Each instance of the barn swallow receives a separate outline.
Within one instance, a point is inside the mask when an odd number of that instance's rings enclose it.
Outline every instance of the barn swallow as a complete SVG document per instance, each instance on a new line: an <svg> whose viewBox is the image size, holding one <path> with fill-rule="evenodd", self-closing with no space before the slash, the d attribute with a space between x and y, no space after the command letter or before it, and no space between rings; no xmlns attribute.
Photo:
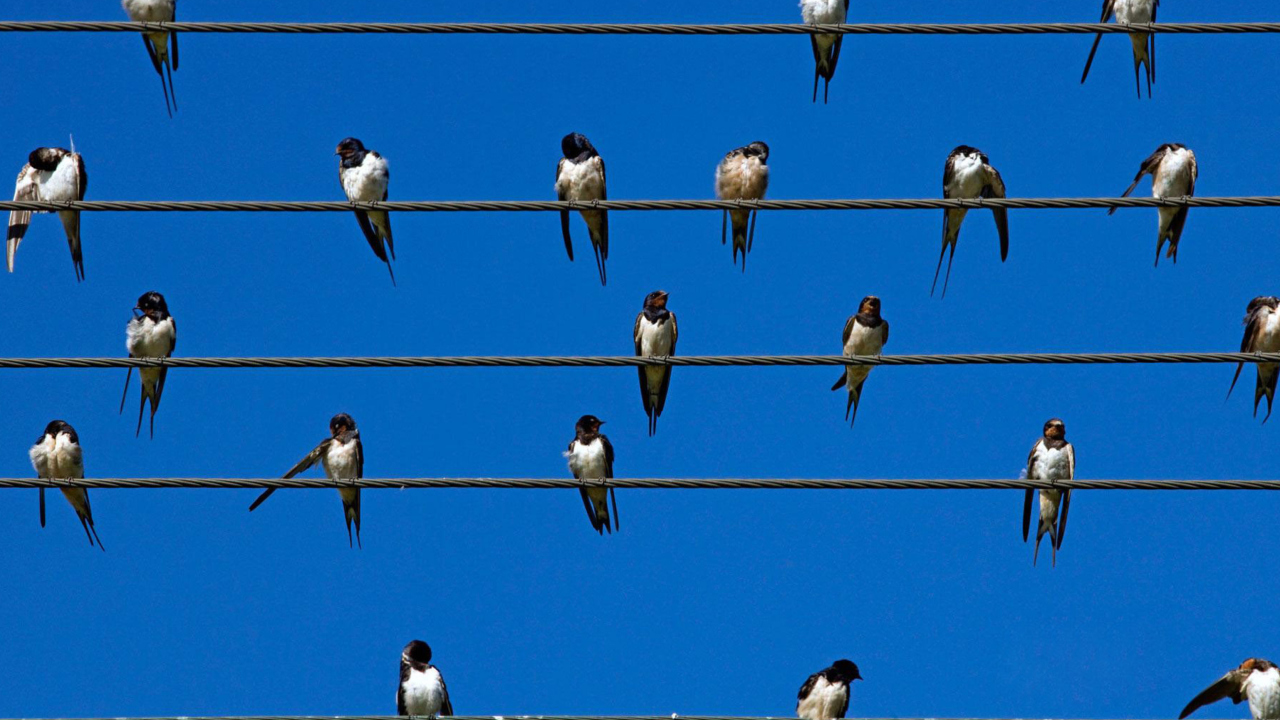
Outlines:
<svg viewBox="0 0 1280 720"><path fill-rule="evenodd" d="M311 467L318 461L322 462L327 477L331 480L362 479L364 462L362 445L355 421L347 413L340 413L332 417L329 425L331 437L324 439L282 477L288 479ZM338 491L343 503L350 544L352 540L352 522L355 526L354 539L357 546L360 542L360 508L361 504L360 487L339 487ZM253 511L273 493L276 488L268 488L251 505L249 510Z"/></svg>
<svg viewBox="0 0 1280 720"><path fill-rule="evenodd" d="M637 316L633 331L636 357L669 357L674 355L678 334L676 315L667 309L668 292L656 290L646 296L641 313ZM671 366L638 366L638 372L643 405L649 420L649 436L655 435L657 420L663 410L669 387L671 372Z"/></svg>
<svg viewBox="0 0 1280 720"><path fill-rule="evenodd" d="M376 151L366 149L359 139L349 137L341 140L334 154L340 156L339 169L340 181L349 202L375 202L386 201L388 197L389 167L387 160ZM387 211L374 211L356 210L355 215L362 231L375 255L387 265L394 287L395 279L391 264L395 257L391 225Z"/></svg>
<svg viewBox="0 0 1280 720"><path fill-rule="evenodd" d="M84 200L87 183L87 174L82 156L74 151L74 143L72 149L41 147L31 152L17 178L14 201L30 201L59 202ZM80 211L76 210L57 211L65 231L78 281L84 280L84 272L80 232ZM32 211L15 210L10 212L7 239L7 264L9 272L13 272L15 253L29 226Z"/></svg>
<svg viewBox="0 0 1280 720"><path fill-rule="evenodd" d="M47 425L43 433L29 450L29 458L40 479L80 479L84 478L82 452L76 431L66 421L54 420ZM79 487L62 487L61 491L78 515L92 547L95 543L101 550L105 549L97 535L86 489ZM44 488L39 488L40 525L44 528L46 519Z"/></svg>
<svg viewBox="0 0 1280 720"><path fill-rule="evenodd" d="M866 296L860 303L858 313L848 318L843 331L843 353L844 357L865 356L879 356L889 337L889 323L880 316L881 302L877 296ZM848 398L846 417L853 427L863 386L872 368L868 365L847 365L841 376L831 389L835 391L848 386Z"/></svg>
<svg viewBox="0 0 1280 720"><path fill-rule="evenodd" d="M1244 320L1245 328L1240 350L1243 353L1273 353L1280 352L1280 298L1269 296L1258 296L1249 303ZM1268 410L1263 422L1270 418L1276 387L1279 368L1276 363L1258 363L1255 391L1255 401L1254 414L1255 419L1260 399L1264 396L1268 399ZM1244 363L1238 363L1227 397L1229 398L1242 370Z"/></svg>
<svg viewBox="0 0 1280 720"><path fill-rule="evenodd" d="M432 652L428 644L419 640L413 640L403 649L400 664L400 679L396 695L397 713L401 716L427 717L453 715L453 710L446 686L440 671L431 664Z"/></svg>
<svg viewBox="0 0 1280 720"><path fill-rule="evenodd" d="M140 296L134 309L135 316L126 325L126 345L130 358L170 358L176 345L176 321L169 313L163 294L153 291ZM136 436L140 433L143 411L149 398L151 402L151 436L154 437L154 418L164 389L168 367L144 367L139 369L142 387ZM127 372L120 410L123 412L132 370L131 366Z"/></svg>
<svg viewBox="0 0 1280 720"><path fill-rule="evenodd" d="M1248 699L1252 719L1257 720L1280 720L1280 669L1268 660L1257 658L1248 658L1237 668L1229 672L1190 701L1180 714L1179 720L1183 720L1201 707L1229 697L1236 705Z"/></svg>
<svg viewBox="0 0 1280 720"><path fill-rule="evenodd" d="M607 200L605 163L589 140L584 135L574 132L563 137L561 142L563 157L557 165L555 188L560 201L584 201ZM606 210L581 210L580 214L588 228L602 285L606 284L605 262L608 258L609 245L608 216ZM569 260L574 260L569 227L569 210L561 210L562 234Z"/></svg>
<svg viewBox="0 0 1280 720"><path fill-rule="evenodd" d="M1156 22L1156 18L1159 0L1104 0L1100 22L1105 23L1114 17L1120 24L1143 24ZM1139 74L1139 66L1144 67L1146 71L1148 97L1151 98L1151 87L1155 80L1155 34L1135 32L1130 34L1133 50L1135 82L1139 99L1141 99L1141 80ZM1103 34L1097 33L1082 75L1081 84L1085 82Z"/></svg>
<svg viewBox="0 0 1280 720"><path fill-rule="evenodd" d="M851 693L850 685L852 681L862 679L857 666L849 660L842 659L834 662L831 666L809 676L799 691L796 710L797 716L803 720L832 720L845 717Z"/></svg>
<svg viewBox="0 0 1280 720"><path fill-rule="evenodd" d="M176 95L173 90L172 72L178 68L179 61L177 32L145 32L142 37L154 68L160 77L165 96L166 108L171 119L176 108ZM176 0L122 0L122 5L132 22L174 22L176 18ZM166 87L166 69L168 73L168 82ZM168 48L171 39L173 49Z"/></svg>
<svg viewBox="0 0 1280 720"><path fill-rule="evenodd" d="M944 171L943 184L944 198L1006 198L1005 186L999 172L989 162L988 157L976 148L962 145L954 149L947 158ZM932 296L944 254L950 246L950 255L942 297L945 297L952 262L962 224L967 213L965 208L944 209L944 219L942 247L931 291ZM1008 218L1007 208L992 208L999 237L1002 263L1007 259L1009 243Z"/></svg>
<svg viewBox="0 0 1280 720"><path fill-rule="evenodd" d="M1151 156L1144 160L1133 182L1120 197L1128 197L1145 174L1152 174L1152 197L1159 198L1193 197L1195 193L1195 184L1198 177L1198 167L1194 153L1184 145L1176 143L1167 143L1160 146ZM1161 250L1166 240L1171 244L1165 257L1171 257L1176 264L1178 246L1186 221L1189 208L1185 206L1172 207L1159 207L1158 241L1155 263L1157 268ZM1107 214L1115 214L1116 208L1112 207Z"/></svg>
<svg viewBox="0 0 1280 720"><path fill-rule="evenodd" d="M769 149L765 142L757 141L746 146L734 149L725 156L717 167L715 178L716 197L721 200L759 200L764 198L767 189L769 170L767 164ZM722 245L725 241L727 220L731 217L733 230L733 258L736 265L739 250L743 256L742 269L745 273L746 256L753 244L755 221L759 210L725 210L722 217Z"/></svg>
<svg viewBox="0 0 1280 720"><path fill-rule="evenodd" d="M592 415L584 415L575 424L575 439L571 441L565 454L570 469L577 480L596 480L613 478L614 450L607 437L599 432L601 426L605 422ZM616 497L612 488L593 486L580 488L581 497L592 526L599 534L619 528ZM610 499L613 506L613 522L610 526L609 509Z"/></svg>
<svg viewBox="0 0 1280 720"><path fill-rule="evenodd" d="M1073 445L1065 440L1065 425L1059 418L1052 418L1045 423L1042 438L1036 441L1028 457L1026 477L1035 480L1074 480L1075 456ZM1039 520L1033 565L1038 557L1038 548L1044 534L1050 534L1053 551L1053 565L1056 565L1056 553L1060 548L1065 532L1070 501L1070 490L1040 489ZM1034 489L1027 489L1025 493L1023 516L1023 527L1024 543L1028 540Z"/></svg>
<svg viewBox="0 0 1280 720"><path fill-rule="evenodd" d="M835 73L844 36L843 34L810 34L815 64L813 99L815 104L819 77L824 79L824 104L828 101L829 85ZM800 5L803 21L808 24L843 24L846 19L849 0L801 0Z"/></svg>

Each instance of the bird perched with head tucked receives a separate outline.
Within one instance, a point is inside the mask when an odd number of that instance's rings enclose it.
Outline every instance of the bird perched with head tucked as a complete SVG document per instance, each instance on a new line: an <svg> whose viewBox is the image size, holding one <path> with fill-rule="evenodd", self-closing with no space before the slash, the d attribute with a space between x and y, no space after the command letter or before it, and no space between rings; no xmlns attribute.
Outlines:
<svg viewBox="0 0 1280 720"><path fill-rule="evenodd" d="M674 355L678 333L675 314L666 308L669 295L666 291L656 290L646 296L641 313L637 316L633 331L636 357L668 357ZM643 406L649 419L649 436L655 435L657 420L663 410L669 387L671 372L671 366L638 366L638 372Z"/></svg>
<svg viewBox="0 0 1280 720"><path fill-rule="evenodd" d="M1042 438L1036 441L1028 457L1026 477L1033 480L1074 480L1075 456L1073 445L1065 440L1065 426L1062 420L1053 418L1045 422ZM1053 553L1053 565L1056 565L1056 552L1060 548L1065 532L1070 501L1071 490L1041 489L1039 493L1039 520L1033 565L1038 557L1038 548L1042 538L1047 532L1050 536ZM1028 539L1033 499L1037 490L1027 489L1025 493L1022 528L1025 543Z"/></svg>
<svg viewBox="0 0 1280 720"><path fill-rule="evenodd" d="M340 182L349 202L378 202L388 200L389 165L386 159L375 150L367 150L359 139L349 137L341 140L334 154L340 156L339 167ZM391 264L395 257L391 225L388 212L378 210L356 210L355 215L362 232L375 255L387 265L394 287L395 279Z"/></svg>
<svg viewBox="0 0 1280 720"><path fill-rule="evenodd" d="M584 415L575 424L575 438L571 441L565 454L568 459L568 465L574 477L580 480L598 480L613 478L614 450L607 437L600 433L600 427L605 422L592 415ZM580 487L581 498L593 528L601 535L619 528L616 500L613 489L600 486ZM609 509L611 499L613 507L613 524L610 524Z"/></svg>
<svg viewBox="0 0 1280 720"><path fill-rule="evenodd" d="M1269 296L1260 296L1255 298L1248 304L1244 320L1245 330L1240 349L1241 353L1280 353L1280 298ZM1255 419L1261 398L1265 396L1268 401L1268 410L1263 420L1264 424L1271 414L1280 366L1275 363L1257 363L1254 408ZM1229 398L1242 370L1244 363L1238 363L1227 397Z"/></svg>
<svg viewBox="0 0 1280 720"><path fill-rule="evenodd" d="M1270 661L1258 658L1248 658L1237 668L1229 672L1190 701L1180 714L1179 720L1184 720L1198 708L1230 697L1235 705L1247 699L1253 720L1280 720L1280 669Z"/></svg>
<svg viewBox="0 0 1280 720"><path fill-rule="evenodd" d="M29 458L40 479L82 479L84 475L82 452L76 431L66 421L54 420L47 425L43 433L29 451ZM81 487L62 487L61 491L79 517L91 545L97 544L100 549L105 549L97 535L86 489ZM39 488L39 511L41 528L45 526L46 518L44 488Z"/></svg>
<svg viewBox="0 0 1280 720"><path fill-rule="evenodd" d="M1114 17L1118 23L1125 24L1155 23L1159 0L1104 0L1100 22L1105 23ZM1151 97L1151 87L1155 80L1155 34L1151 33L1134 32L1129 34L1133 50L1135 82L1139 99L1141 98L1141 81L1138 68L1145 66L1148 96ZM1099 32L1095 37L1081 80L1081 85L1085 82L1103 34Z"/></svg>
<svg viewBox="0 0 1280 720"><path fill-rule="evenodd" d="M559 160L556 173L555 190L560 201L584 201L607 200L606 174L604 161L586 136L576 132L563 136L561 144L563 157ZM608 215L606 210L581 210L580 214L588 228L602 285L606 284L605 262L608 258L609 246ZM560 214L563 240L569 259L573 261L573 251L569 225L569 210L562 210Z"/></svg>
<svg viewBox="0 0 1280 720"><path fill-rule="evenodd" d="M816 102L817 89L819 77L824 79L824 104L828 101L829 83L833 78L839 58L844 36L843 34L815 33L810 35L815 64L813 95L813 102ZM800 5L803 21L808 24L841 24L845 22L850 0L801 0Z"/></svg>
<svg viewBox="0 0 1280 720"><path fill-rule="evenodd" d="M1195 154L1187 147L1178 143L1165 143L1143 162L1131 185L1125 190L1121 197L1129 197L1144 175L1152 174L1152 197L1161 198L1194 197L1198 171ZM1155 262L1157 267L1161 251L1166 240L1170 243L1166 256L1177 262L1178 245L1185 225L1189 208L1184 206L1158 208L1158 241ZM1116 208L1112 207L1107 214L1115 214Z"/></svg>
<svg viewBox="0 0 1280 720"><path fill-rule="evenodd" d="M453 710L446 686L440 671L431 664L432 651L428 643L414 639L403 648L400 664L400 679L396 696L397 714L401 716L427 717L453 715Z"/></svg>
<svg viewBox="0 0 1280 720"><path fill-rule="evenodd" d="M176 95L173 90L172 72L178 68L178 40L176 32L164 31L147 31L142 36L154 68L160 77L165 98L166 108L171 118L176 108ZM156 23L163 22L174 22L176 18L176 0L122 0L122 5L131 21ZM166 69L168 77L166 86ZM170 40L173 46L170 51Z"/></svg>
<svg viewBox="0 0 1280 720"><path fill-rule="evenodd" d="M1002 198L1006 197L1006 190L1001 175L989 162L988 156L976 148L963 145L954 149L949 155L945 163L943 181L944 199ZM942 246L931 291L931 296L934 291L942 260L949 247L948 271L944 280L944 289L941 297L945 297L952 263L962 224L968 211L965 207L944 209L944 220ZM1008 213L1006 208L992 207L999 238L1002 263L1007 259L1009 244Z"/></svg>
<svg viewBox="0 0 1280 720"><path fill-rule="evenodd" d="M809 676L799 691L796 710L797 716L803 720L832 720L845 717L851 693L850 685L852 681L862 679L857 665L846 659L842 659L834 662L831 666Z"/></svg>
<svg viewBox="0 0 1280 720"><path fill-rule="evenodd" d="M130 358L170 358L176 346L176 321L169 313L165 297L158 292L152 291L144 294L139 298L134 309L135 316L126 325L126 347ZM139 368L140 380L142 384L137 429L135 435L140 434L143 412L149 398L151 402L150 436L154 437L154 417L160 403L167 376L168 366ZM127 372L120 410L123 412L132 371L132 366Z"/></svg>
<svg viewBox="0 0 1280 720"><path fill-rule="evenodd" d="M769 152L769 146L760 140L738 148L728 153L717 166L715 177L716 197L721 200L759 200L764 198L768 186L769 170L767 163ZM745 271L746 256L753 244L754 230L758 210L724 210L722 217L722 245L725 241L727 220L732 219L733 258L736 265L739 250L742 254L742 270Z"/></svg>
<svg viewBox="0 0 1280 720"><path fill-rule="evenodd" d="M282 477L288 479L311 467L318 461L322 462L327 477L331 480L349 480L362 478L364 461L362 443L354 419L346 413L340 413L332 417L329 425L331 436L323 440L309 453ZM352 538L352 525L354 521L355 531L354 539L356 545L360 545L361 502L360 487L339 487L338 491L342 500L350 545ZM253 511L271 495L277 488L268 488L251 505L249 510Z"/></svg>
<svg viewBox="0 0 1280 720"><path fill-rule="evenodd" d="M17 178L14 201L62 202L84 200L87 184L87 175L82 155L74 151L74 142L73 149L42 147L32 151ZM64 228L78 281L85 279L81 243L79 210L59 210L58 214ZM9 272L13 272L16 251L29 227L32 211L16 210L10 212L7 236L7 265Z"/></svg>
<svg viewBox="0 0 1280 720"><path fill-rule="evenodd" d="M843 353L844 357L865 356L879 356L889 337L889 323L881 317L881 302L878 297L872 295L862 298L858 313L849 317L843 331ZM855 420L863 386L873 366L868 365L847 365L839 379L832 387L833 391L848 386L848 399L845 418L853 425Z"/></svg>

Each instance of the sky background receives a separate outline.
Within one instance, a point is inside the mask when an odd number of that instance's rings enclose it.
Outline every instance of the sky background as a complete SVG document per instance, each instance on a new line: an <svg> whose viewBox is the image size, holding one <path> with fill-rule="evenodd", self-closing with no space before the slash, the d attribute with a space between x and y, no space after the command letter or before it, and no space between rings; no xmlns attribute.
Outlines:
<svg viewBox="0 0 1280 720"><path fill-rule="evenodd" d="M72 511L55 492L41 531L35 490L0 490L10 520L0 527L0 717L393 713L399 649L414 637L431 643L458 713L790 714L805 676L845 656L861 665L851 716L1164 718L1245 657L1280 653L1273 607L1280 585L1268 552L1280 494L1079 492L1056 570L1020 539L1020 491L618 491L622 532L598 538L572 490L366 490L362 550L350 550L334 491L284 491L250 515L255 490L95 490L90 495L106 554L89 547ZM392 200L550 199L561 135L585 132L606 159L611 199L709 198L718 159L754 139L770 144L771 198L938 197L945 156L959 143L987 151L1013 196L1117 196L1159 143L1184 142L1198 153L1200 195L1277 194L1280 98L1260 80L1280 75L1280 40L1272 36L1161 36L1154 100L1135 100L1128 41L1107 35L1086 85L1078 84L1090 36L848 38L827 105L811 104L812 58L807 37L616 37L184 35L175 82L180 110L170 121L142 43L131 33L5 35L0 161L16 174L33 147L74 143L87 159L89 200L342 200L333 147L351 135L390 158ZM397 289L348 214L84 214L85 282L77 285L58 220L38 216L1 288L6 356L123 356L125 324L140 293L163 291L179 324L179 356L631 354L631 327L647 291L665 288L680 322L680 354L833 354L861 296L880 295L894 353L1236 350L1248 300L1277 292L1276 209L1195 209L1177 263L1154 268L1155 210L1012 211L1010 259L1002 265L990 213L969 215L945 300L928 296L942 225L939 212L762 212L747 273L734 267L715 212L613 213L608 288L600 287L581 220L572 221L578 261L567 262L554 213L395 214ZM1270 478L1280 424L1251 418L1252 369L1226 404L1231 366L880 368L871 374L853 431L832 368L679 369L656 438L648 438L634 369L182 370L171 372L154 439L134 438L137 378L123 416L117 414L123 370L2 371L0 476L32 476L26 452L49 419L66 419L79 430L89 476L275 476L324 438L331 414L349 411L362 429L368 476L569 476L562 454L582 413L606 419L619 477L1016 477L1046 418L1063 417L1084 478ZM356 2L184 0L179 20L798 22L795 2ZM970 2L854 2L852 22L1097 21L1099 3L1017 0ZM1273 1L1166 2L1166 21L1276 20ZM125 19L116 2L7 3L7 19ZM1246 708L1220 705L1202 715L1247 717Z"/></svg>

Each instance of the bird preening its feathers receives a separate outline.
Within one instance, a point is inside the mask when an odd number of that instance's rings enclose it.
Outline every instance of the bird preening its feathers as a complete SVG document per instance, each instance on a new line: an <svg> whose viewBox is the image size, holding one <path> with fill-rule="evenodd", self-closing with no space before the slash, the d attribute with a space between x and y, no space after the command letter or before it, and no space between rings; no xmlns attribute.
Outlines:
<svg viewBox="0 0 1280 720"><path fill-rule="evenodd" d="M715 189L718 200L762 200L767 190L769 175L768 165L769 146L761 141L757 141L730 151L717 166L715 178ZM733 259L736 265L739 252L742 256L742 271L745 272L746 257L753 245L754 231L758 210L735 210L722 211L722 244L725 243L727 225L732 218Z"/></svg>
<svg viewBox="0 0 1280 720"><path fill-rule="evenodd" d="M84 200L87 184L87 174L82 156L74 150L74 140L71 150L54 147L39 147L29 154L27 163L21 169L18 175L13 200L18 201L59 202ZM63 226L71 254L78 282L84 280L84 270L80 231L80 210L59 210L58 214ZM6 259L9 272L13 273L16 252L28 229L33 211L25 210L12 210L9 217L6 247Z"/></svg>
<svg viewBox="0 0 1280 720"><path fill-rule="evenodd" d="M1280 353L1280 298L1272 296L1259 296L1249 302L1244 320L1245 329L1240 348L1241 353ZM1268 407L1262 423L1267 421L1271 414L1280 368L1276 363L1257 363L1254 405L1255 418L1262 398L1266 396ZM1227 395L1229 399L1243 368L1244 362L1238 364Z"/></svg>
<svg viewBox="0 0 1280 720"><path fill-rule="evenodd" d="M170 358L176 346L176 322L169 312L166 300L159 292L152 291L141 295L133 309L135 316L126 326L126 348L131 358ZM137 425L135 436L139 435L144 411L149 398L151 403L150 424L150 435L154 438L154 419L164 390L168 370L168 366L139 368L140 380L142 385ZM129 367L119 412L123 413L133 367Z"/></svg>
<svg viewBox="0 0 1280 720"><path fill-rule="evenodd" d="M45 430L30 449L28 454L33 467L40 479L82 479L84 475L82 451L77 433L71 425L61 420L53 420L47 424ZM86 489L82 487L61 487L61 492L77 513L91 546L95 544L102 550L106 551L97 535ZM46 511L44 491L43 486L39 490L39 513L41 528L46 525Z"/></svg>
<svg viewBox="0 0 1280 720"><path fill-rule="evenodd" d="M557 165L555 188L559 201L586 201L607 200L606 174L604 161L587 137L574 131L563 137L561 143L562 156ZM605 264L608 258L609 246L608 214L606 210L584 210L579 211L588 229L602 286L606 284ZM560 214L562 235L566 251L570 261L574 259L569 223L569 210L562 210Z"/></svg>
<svg viewBox="0 0 1280 720"><path fill-rule="evenodd" d="M1144 161L1130 186L1122 193L1121 197L1128 197L1145 175L1150 174L1152 178L1152 197L1161 198L1194 197L1196 182L1198 178L1198 164L1194 153L1184 145L1177 143L1164 143ZM1167 240L1170 244L1166 255L1176 264L1179 243L1185 226L1189 208L1184 206L1158 207L1158 233L1155 263L1157 268L1162 248ZM1107 214L1114 214L1117 208L1112 206Z"/></svg>
<svg viewBox="0 0 1280 720"><path fill-rule="evenodd" d="M413 640L404 647L400 661L399 683L396 694L397 714L402 716L428 717L453 715L453 709L443 677L437 668L431 665L432 651L428 644L420 640Z"/></svg>
<svg viewBox="0 0 1280 720"><path fill-rule="evenodd" d="M1203 706L1228 698L1235 704L1248 701L1253 720L1275 720L1280 717L1280 669L1270 661L1258 658L1250 658L1226 674L1191 700L1180 713L1179 720L1183 720Z"/></svg>
<svg viewBox="0 0 1280 720"><path fill-rule="evenodd" d="M1001 175L990 163L986 154L974 147L961 145L951 151L944 166L943 187L944 198L1006 198L1006 190ZM942 245L931 290L931 297L935 289L943 257L950 251L942 295L945 299L952 264L962 224L968 212L966 208L944 208L944 219ZM991 207L999 237L1001 261L1007 260L1009 245L1008 212L1006 208Z"/></svg>

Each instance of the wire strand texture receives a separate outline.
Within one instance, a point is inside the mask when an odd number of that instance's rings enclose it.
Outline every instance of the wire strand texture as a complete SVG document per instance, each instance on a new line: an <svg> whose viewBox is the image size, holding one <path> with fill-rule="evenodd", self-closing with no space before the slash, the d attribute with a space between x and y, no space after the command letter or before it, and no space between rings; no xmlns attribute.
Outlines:
<svg viewBox="0 0 1280 720"><path fill-rule="evenodd" d="M150 32L166 31L194 33L381 34L499 34L582 35L802 35L819 34L872 35L1019 35L1116 33L1221 34L1280 33L1280 22L1194 23L1141 23L1135 24L1101 23L890 23L812 24L788 23L752 24L592 23L479 23L457 22L427 23L373 22L189 22L153 23L114 21L0 21L0 32Z"/></svg>
<svg viewBox="0 0 1280 720"><path fill-rule="evenodd" d="M1133 353L999 353L977 354L915 354L867 356L821 355L734 355L653 357L645 356L451 356L321 357L100 357L0 358L0 369L68 369L157 367L214 369L247 368L419 368L446 367L619 367L652 366L719 367L780 366L927 366L954 365L1153 364L1280 363L1280 353L1202 352L1137 352Z"/></svg>
<svg viewBox="0 0 1280 720"><path fill-rule="evenodd" d="M519 201L394 201L372 202L314 201L0 201L0 211L15 210L51 212L65 210L97 212L346 212L357 210L379 210L397 212L549 212L569 210L662 211L735 210L926 210L960 208L1053 209L1092 209L1159 207L1207 207L1230 208L1280 206L1280 196L1246 196L1198 197L1179 197L1005 198L973 198L745 200L673 200Z"/></svg>

